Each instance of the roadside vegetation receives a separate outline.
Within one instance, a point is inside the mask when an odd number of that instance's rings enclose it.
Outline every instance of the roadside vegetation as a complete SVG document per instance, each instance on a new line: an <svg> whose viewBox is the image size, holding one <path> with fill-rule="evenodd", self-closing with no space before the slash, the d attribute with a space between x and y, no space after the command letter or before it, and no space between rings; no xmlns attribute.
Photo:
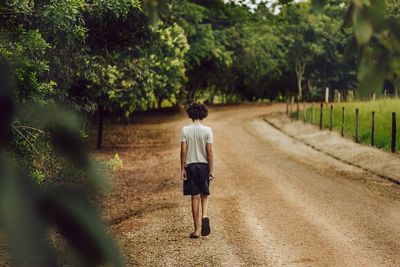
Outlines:
<svg viewBox="0 0 400 267"><path fill-rule="evenodd" d="M323 113L323 129L329 129L330 125L330 108L333 104L333 130L341 133L342 125L342 108L345 107L344 132L344 136L353 139L355 138L356 115L356 109L359 109L359 141L364 144L369 145L371 144L372 121L372 112L375 112L375 146L386 150L390 151L392 138L392 113L396 111L397 119L400 119L400 99L381 99L374 101L362 101L339 103L324 104ZM318 126L320 118L320 105L315 103L315 109L314 118L312 121L312 108L306 108L306 122L309 123L314 120L314 125ZM400 135L396 144L396 151L400 150ZM303 121L304 117L304 111L301 111L299 116ZM400 133L400 126L397 122L397 132ZM296 112L291 114L293 118L297 116Z"/></svg>

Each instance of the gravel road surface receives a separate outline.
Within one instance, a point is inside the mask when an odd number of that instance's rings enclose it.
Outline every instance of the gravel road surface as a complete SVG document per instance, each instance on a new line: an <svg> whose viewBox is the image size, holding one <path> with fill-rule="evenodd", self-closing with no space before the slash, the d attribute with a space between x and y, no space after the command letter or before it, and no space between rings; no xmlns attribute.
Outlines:
<svg viewBox="0 0 400 267"><path fill-rule="evenodd" d="M118 151L125 165L114 179L114 190L104 203L104 214L123 251L127 265L132 266L400 266L400 187L366 172L338 161L288 137L263 121L260 115L283 110L284 105L267 106L243 106L212 109L204 124L213 128L216 178L211 184L210 216L212 233L209 237L192 240L188 238L192 230L190 199L183 196L179 176L179 132L181 127L191 122L181 115L131 125L113 127L105 138L110 146L98 157L107 157Z"/></svg>

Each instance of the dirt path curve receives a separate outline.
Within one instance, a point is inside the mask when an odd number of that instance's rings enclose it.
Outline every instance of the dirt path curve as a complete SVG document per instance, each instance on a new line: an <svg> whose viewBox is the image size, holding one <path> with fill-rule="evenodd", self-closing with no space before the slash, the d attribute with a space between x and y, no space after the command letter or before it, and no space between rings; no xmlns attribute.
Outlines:
<svg viewBox="0 0 400 267"><path fill-rule="evenodd" d="M135 126L135 133L142 136L151 135L155 129L168 134L159 143L151 144L147 150L136 144L137 140L128 140L124 146L113 147L108 153L119 152L126 163L124 170L116 178L116 190L106 203L106 216L113 224L112 228L122 247L128 265L151 266L383 266L400 266L400 188L360 170L337 161L287 137L261 120L260 115L283 109L283 106L276 105L267 107L241 107L212 110L206 124L213 128L215 141L216 179L213 183L210 211L212 226L212 236L191 241L188 237L192 227L189 200L181 195L181 183L178 179L179 171L179 128L189 122L180 116L169 122L149 124L142 127Z"/></svg>

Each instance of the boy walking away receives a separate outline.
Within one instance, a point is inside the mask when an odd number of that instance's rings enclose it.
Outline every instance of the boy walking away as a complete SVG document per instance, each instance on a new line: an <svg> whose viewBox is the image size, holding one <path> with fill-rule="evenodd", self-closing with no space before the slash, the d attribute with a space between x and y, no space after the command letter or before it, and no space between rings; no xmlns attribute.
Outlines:
<svg viewBox="0 0 400 267"><path fill-rule="evenodd" d="M192 212L194 223L194 231L189 238L197 238L201 235L208 236L211 230L210 225L210 221L207 214L209 197L210 193L209 189L210 181L214 179L213 170L213 157L212 150L213 136L211 128L203 125L203 119L207 117L208 113L206 106L200 103L192 103L186 110L189 118L192 119L193 123L182 128L181 133L181 178L183 181L183 194L191 196ZM200 204L201 205L202 217L200 230Z"/></svg>

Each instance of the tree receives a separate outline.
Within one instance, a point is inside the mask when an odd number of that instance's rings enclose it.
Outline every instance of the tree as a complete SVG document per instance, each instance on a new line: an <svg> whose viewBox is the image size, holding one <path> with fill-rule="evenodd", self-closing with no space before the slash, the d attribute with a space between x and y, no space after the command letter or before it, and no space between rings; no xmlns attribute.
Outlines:
<svg viewBox="0 0 400 267"><path fill-rule="evenodd" d="M316 58L324 54L324 46L325 40L330 38L335 33L335 29L331 28L330 19L324 15L316 15L311 13L309 4L305 3L301 3L299 4L290 4L285 6L281 13L284 18L280 20L285 22L283 33L285 35L284 39L286 43L289 64L293 66L296 76L298 92L298 98L302 100L303 94L303 81L307 66L314 62Z"/></svg>
<svg viewBox="0 0 400 267"><path fill-rule="evenodd" d="M220 70L224 69L232 64L232 53L228 48L229 40L226 33L226 13L229 7L220 1L186 1L175 6L177 17L177 21L184 29L190 48L186 56L188 81L185 87L187 95L187 101L191 101L195 99L197 94L203 94L205 89L213 87L217 82L219 77L213 74L218 74Z"/></svg>

